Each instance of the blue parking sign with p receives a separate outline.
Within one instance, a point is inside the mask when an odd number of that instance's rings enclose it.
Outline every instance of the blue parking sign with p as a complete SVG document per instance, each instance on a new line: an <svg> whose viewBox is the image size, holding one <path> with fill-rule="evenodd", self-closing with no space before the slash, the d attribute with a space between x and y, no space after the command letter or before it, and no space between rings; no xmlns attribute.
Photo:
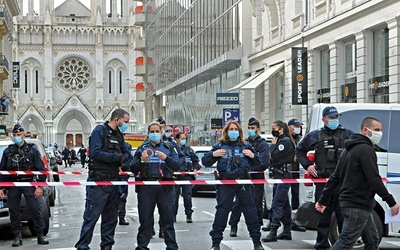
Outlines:
<svg viewBox="0 0 400 250"><path fill-rule="evenodd" d="M239 122L240 124L240 110L241 109L237 108L225 109L225 108L223 109L222 120L223 125L224 127L227 122L227 121L231 120L235 120Z"/></svg>

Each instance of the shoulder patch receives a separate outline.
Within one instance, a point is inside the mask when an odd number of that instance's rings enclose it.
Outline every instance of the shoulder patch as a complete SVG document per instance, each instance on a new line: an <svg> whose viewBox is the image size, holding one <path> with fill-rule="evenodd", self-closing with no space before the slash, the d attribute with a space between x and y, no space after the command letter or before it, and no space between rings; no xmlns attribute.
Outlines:
<svg viewBox="0 0 400 250"><path fill-rule="evenodd" d="M279 151L283 151L285 148L283 144L280 144L278 147L278 149Z"/></svg>

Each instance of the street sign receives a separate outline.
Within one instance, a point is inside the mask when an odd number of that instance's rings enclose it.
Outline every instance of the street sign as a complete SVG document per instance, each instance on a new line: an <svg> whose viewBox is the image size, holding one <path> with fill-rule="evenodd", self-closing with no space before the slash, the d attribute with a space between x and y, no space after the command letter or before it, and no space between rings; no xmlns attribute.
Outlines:
<svg viewBox="0 0 400 250"><path fill-rule="evenodd" d="M223 126L225 125L227 121L231 120L235 120L239 122L240 124L240 110L241 109L237 108L226 109L224 107L222 117Z"/></svg>
<svg viewBox="0 0 400 250"><path fill-rule="evenodd" d="M220 118L211 118L211 129L221 129L222 127L222 119Z"/></svg>
<svg viewBox="0 0 400 250"><path fill-rule="evenodd" d="M239 104L239 93L216 93L216 104L219 105L232 105Z"/></svg>

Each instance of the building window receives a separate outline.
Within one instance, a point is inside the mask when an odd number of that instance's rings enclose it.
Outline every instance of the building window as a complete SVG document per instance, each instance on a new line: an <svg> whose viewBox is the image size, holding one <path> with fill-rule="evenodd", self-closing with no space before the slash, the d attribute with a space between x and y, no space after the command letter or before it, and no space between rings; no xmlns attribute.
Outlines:
<svg viewBox="0 0 400 250"><path fill-rule="evenodd" d="M37 69L35 72L35 93L38 94L39 90L39 73Z"/></svg>
<svg viewBox="0 0 400 250"><path fill-rule="evenodd" d="M389 36L387 28L382 28L373 32L373 77L369 81L369 89L374 103L389 103Z"/></svg>
<svg viewBox="0 0 400 250"><path fill-rule="evenodd" d="M29 93L28 92L28 72L26 69L24 72L24 82L25 94Z"/></svg>
<svg viewBox="0 0 400 250"><path fill-rule="evenodd" d="M344 44L344 76L345 82L341 86L341 101L346 103L353 102L357 102L357 76L356 78L357 72L357 62L356 57L357 59L356 48L356 41L349 41Z"/></svg>
<svg viewBox="0 0 400 250"><path fill-rule="evenodd" d="M79 58L67 58L60 63L56 70L56 78L58 82L64 89L71 90L82 90L88 86L92 77L92 73L89 66L87 62Z"/></svg>
<svg viewBox="0 0 400 250"><path fill-rule="evenodd" d="M122 71L119 71L119 93L122 94Z"/></svg>
<svg viewBox="0 0 400 250"><path fill-rule="evenodd" d="M330 103L330 51L329 49L325 49L320 51L320 62L321 60L320 69L320 87L317 93L318 95L318 102L323 103Z"/></svg>
<svg viewBox="0 0 400 250"><path fill-rule="evenodd" d="M346 79L349 78L355 77L356 75L357 70L356 69L357 65L356 64L356 46L355 41L351 41L353 42L346 43L344 47L345 59L345 75Z"/></svg>
<svg viewBox="0 0 400 250"><path fill-rule="evenodd" d="M112 92L112 74L111 70L109 70L108 79L108 91L110 95Z"/></svg>

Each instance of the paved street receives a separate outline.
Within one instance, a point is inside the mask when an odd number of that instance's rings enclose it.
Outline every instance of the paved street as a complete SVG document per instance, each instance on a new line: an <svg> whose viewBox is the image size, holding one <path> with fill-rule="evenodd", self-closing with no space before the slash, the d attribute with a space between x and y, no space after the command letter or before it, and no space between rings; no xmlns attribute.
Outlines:
<svg viewBox="0 0 400 250"><path fill-rule="evenodd" d="M17 249L72 250L74 245L78 239L80 227L82 222L82 215L84 207L84 198L85 192L83 187L65 187L57 188L58 196L55 207L52 208L51 228L48 237L50 244L43 246L36 245L36 238L30 236L28 229L24 230L23 237L23 246ZM185 250L198 250L209 249L211 245L211 240L208 234L213 220L215 209L215 198L206 196L202 197L195 197L193 200L195 213L193 215L194 224L190 224L186 223L181 200L180 211L175 225L177 238L180 249ZM113 249L122 250L135 249L136 237L138 226L138 217L136 205L136 197L133 186L130 186L127 209L128 213L127 218L131 224L128 226L117 226L115 238L116 242ZM313 249L313 245L316 232L309 230L305 233L293 232L293 241L281 241L274 243L263 244L265 249ZM252 243L248 235L243 219L239 227L239 237L235 238L231 238L225 233L226 237L223 242L221 250L241 250L252 249ZM8 233L9 229L3 228L0 234L0 249L11 249L12 236ZM384 238L381 249L400 249L400 238ZM165 249L164 241L158 238L158 225L156 225L157 236L151 241L149 248L154 250ZM96 226L95 233L91 246L92 249L99 249L100 235L100 223ZM84 180L86 176L69 175L61 176L61 181L80 180ZM71 168L67 168L61 167L60 170L65 171L77 170L88 171L81 168L81 165L77 164ZM263 237L267 234L263 232ZM155 216L158 216L156 211Z"/></svg>

